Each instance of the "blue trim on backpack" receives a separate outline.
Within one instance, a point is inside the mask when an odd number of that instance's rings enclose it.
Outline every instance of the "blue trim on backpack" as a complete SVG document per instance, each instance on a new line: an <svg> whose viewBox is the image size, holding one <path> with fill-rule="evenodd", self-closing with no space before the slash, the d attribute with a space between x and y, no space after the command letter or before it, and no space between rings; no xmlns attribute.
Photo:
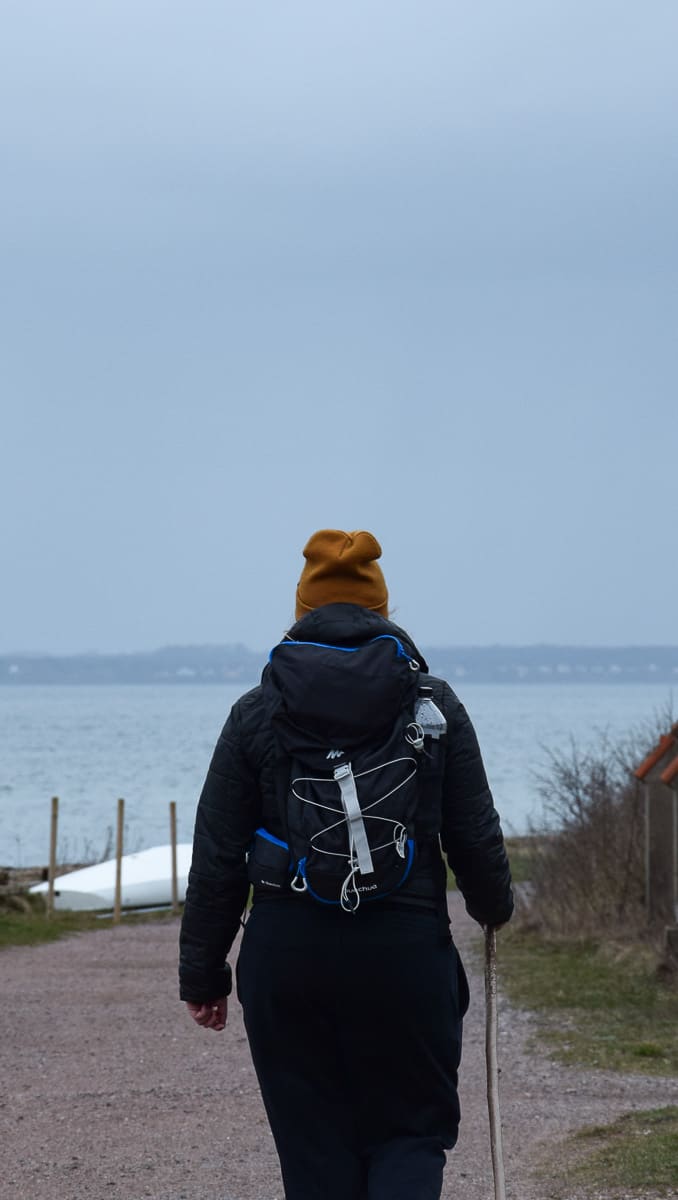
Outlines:
<svg viewBox="0 0 678 1200"><path fill-rule="evenodd" d="M365 646L359 646L349 647L309 641L297 641L290 638L286 638L274 646L269 654L269 662L271 662L274 651L283 646L314 646L320 648L326 648L351 653L357 652ZM411 655L407 653L399 639L393 635L378 635L363 645L368 645L380 640L390 640L396 643L397 651L397 657L403 657L410 661L414 661Z"/></svg>
<svg viewBox="0 0 678 1200"><path fill-rule="evenodd" d="M377 895L361 898L361 902L368 902L382 899L392 894L400 888L405 882L412 868L414 857L415 843L414 839L409 838L407 842L408 848L408 861L403 875L397 884L386 892L382 892Z"/></svg>
<svg viewBox="0 0 678 1200"><path fill-rule="evenodd" d="M260 836L264 839L289 851L289 847L288 844L270 833L262 827L259 827L255 832L255 837Z"/></svg>
<svg viewBox="0 0 678 1200"><path fill-rule="evenodd" d="M413 864L415 847L415 839L409 838L407 842L408 848L408 862L404 874L399 882L393 890L397 890L405 882L409 875Z"/></svg>

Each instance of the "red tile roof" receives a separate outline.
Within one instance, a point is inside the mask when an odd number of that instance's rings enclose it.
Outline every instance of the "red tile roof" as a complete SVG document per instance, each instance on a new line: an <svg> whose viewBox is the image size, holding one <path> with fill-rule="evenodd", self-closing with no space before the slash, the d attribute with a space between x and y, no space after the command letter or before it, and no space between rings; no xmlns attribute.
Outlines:
<svg viewBox="0 0 678 1200"><path fill-rule="evenodd" d="M674 781L678 787L678 755L677 755L669 764L662 774L660 779L666 784L672 784Z"/></svg>
<svg viewBox="0 0 678 1200"><path fill-rule="evenodd" d="M643 780L657 763L662 759L673 746L677 745L677 739L673 735L678 726L674 725L670 734L661 736L658 745L650 753L636 770L634 773L636 778Z"/></svg>

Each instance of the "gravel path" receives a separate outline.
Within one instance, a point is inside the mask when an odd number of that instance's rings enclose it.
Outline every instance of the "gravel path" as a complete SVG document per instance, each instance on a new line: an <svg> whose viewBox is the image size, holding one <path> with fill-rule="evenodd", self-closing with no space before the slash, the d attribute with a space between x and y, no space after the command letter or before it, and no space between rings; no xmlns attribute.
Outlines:
<svg viewBox="0 0 678 1200"><path fill-rule="evenodd" d="M103 1200L282 1200L283 1194L274 1149L257 1090L237 1001L232 999L227 1029L221 1036L194 1027L176 997L177 920L84 933L48 946L9 949L0 954L0 1200ZM533 1166L559 1147L565 1134L579 1125L608 1121L631 1109L678 1102L678 1082L564 1068L526 1051L526 1042L535 1025L531 1017L500 1002L500 1058L506 1168L509 1200L546 1200L553 1193L548 1178L534 1179ZM484 1002L482 976L473 966L470 947L481 939L477 927L467 919L457 896L449 897L456 939L466 958L472 991L462 1066L462 1133L446 1171L445 1200L491 1200L493 1194L484 1080ZM568 1200L599 1194L571 1191ZM568 1170L564 1153L554 1173Z"/></svg>

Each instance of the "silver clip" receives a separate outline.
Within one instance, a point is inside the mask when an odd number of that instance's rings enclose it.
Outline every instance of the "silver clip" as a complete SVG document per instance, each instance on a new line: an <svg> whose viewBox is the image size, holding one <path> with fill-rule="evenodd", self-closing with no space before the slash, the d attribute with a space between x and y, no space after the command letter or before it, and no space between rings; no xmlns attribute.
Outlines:
<svg viewBox="0 0 678 1200"><path fill-rule="evenodd" d="M336 781L351 775L352 772L351 763L344 763L335 768L333 776Z"/></svg>

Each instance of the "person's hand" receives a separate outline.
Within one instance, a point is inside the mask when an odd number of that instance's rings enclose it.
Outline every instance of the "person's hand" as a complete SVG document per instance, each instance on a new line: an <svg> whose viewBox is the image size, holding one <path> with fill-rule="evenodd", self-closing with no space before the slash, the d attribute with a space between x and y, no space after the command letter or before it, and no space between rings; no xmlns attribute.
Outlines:
<svg viewBox="0 0 678 1200"><path fill-rule="evenodd" d="M209 1002L199 1004L188 1001L186 1003L188 1011L195 1022L204 1028L219 1031L224 1029L227 1018L227 997L222 997Z"/></svg>

